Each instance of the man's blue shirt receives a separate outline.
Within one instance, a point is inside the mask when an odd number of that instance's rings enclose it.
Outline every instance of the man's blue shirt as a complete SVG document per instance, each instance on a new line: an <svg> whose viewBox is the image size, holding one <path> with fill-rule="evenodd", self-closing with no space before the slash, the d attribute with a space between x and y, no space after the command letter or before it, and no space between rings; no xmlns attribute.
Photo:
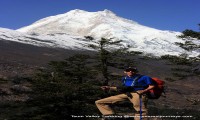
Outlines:
<svg viewBox="0 0 200 120"><path fill-rule="evenodd" d="M124 86L133 86L133 88L135 91L140 90L142 90L146 88L150 85L153 85L152 79L149 77L144 75L140 75L138 74L130 77L128 76L123 77L122 80ZM139 79L135 81L136 77L137 79L139 76Z"/></svg>

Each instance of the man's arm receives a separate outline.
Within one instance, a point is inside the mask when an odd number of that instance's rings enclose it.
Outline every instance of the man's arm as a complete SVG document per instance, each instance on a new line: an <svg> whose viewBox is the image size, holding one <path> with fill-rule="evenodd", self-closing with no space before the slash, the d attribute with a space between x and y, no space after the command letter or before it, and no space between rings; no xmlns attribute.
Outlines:
<svg viewBox="0 0 200 120"><path fill-rule="evenodd" d="M154 85L149 85L146 89L137 91L138 94L143 94L147 92L155 87Z"/></svg>
<svg viewBox="0 0 200 120"><path fill-rule="evenodd" d="M117 91L117 87L106 86L102 86L101 89L106 90L110 90Z"/></svg>

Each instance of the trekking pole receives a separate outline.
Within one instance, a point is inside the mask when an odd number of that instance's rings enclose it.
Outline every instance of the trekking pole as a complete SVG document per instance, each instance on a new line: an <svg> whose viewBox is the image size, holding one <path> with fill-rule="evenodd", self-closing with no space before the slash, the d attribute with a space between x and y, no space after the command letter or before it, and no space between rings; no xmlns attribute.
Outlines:
<svg viewBox="0 0 200 120"><path fill-rule="evenodd" d="M140 120L142 120L142 95L140 93L139 97L140 101Z"/></svg>

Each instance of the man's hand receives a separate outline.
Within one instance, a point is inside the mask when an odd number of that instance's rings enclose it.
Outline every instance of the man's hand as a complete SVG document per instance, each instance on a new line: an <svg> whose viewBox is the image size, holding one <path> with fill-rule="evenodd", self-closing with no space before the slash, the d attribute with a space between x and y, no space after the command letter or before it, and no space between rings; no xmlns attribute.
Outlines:
<svg viewBox="0 0 200 120"><path fill-rule="evenodd" d="M110 90L110 86L102 86L101 89L104 90Z"/></svg>
<svg viewBox="0 0 200 120"><path fill-rule="evenodd" d="M147 92L155 87L154 85L149 85L148 88L147 88L143 90L139 90L136 92L140 95L141 95Z"/></svg>

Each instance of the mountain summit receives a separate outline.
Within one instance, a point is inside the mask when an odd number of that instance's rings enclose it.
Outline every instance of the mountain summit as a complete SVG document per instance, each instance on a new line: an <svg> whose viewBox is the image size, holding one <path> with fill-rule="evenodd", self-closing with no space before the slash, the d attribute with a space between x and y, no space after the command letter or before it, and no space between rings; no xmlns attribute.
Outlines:
<svg viewBox="0 0 200 120"><path fill-rule="evenodd" d="M180 32L168 31L164 31L156 29L141 25L137 22L120 17L111 11L107 10L100 11L96 12L89 12L77 9L75 9L63 14L61 14L54 16L47 17L43 19L37 21L31 25L18 29L17 31L24 34L33 35L38 35L36 39L41 39L40 36L46 36L41 38L46 41L50 40L58 42L61 40L62 44L56 43L56 47L62 47L66 48L70 47L68 38L70 38L65 36L67 35L74 36L78 36L84 39L84 36L91 36L97 40L103 37L108 39L111 38L114 40L122 40L121 44L126 47L130 47L129 51L139 51L152 54L158 56L169 54L172 55L179 55L186 52L190 56L198 56L200 52L196 51L187 51L180 47L174 43L184 43L185 41L177 37L177 36L182 34ZM81 39L76 39L72 46L76 46L77 41L81 44ZM82 45L81 49L85 49L88 43L84 41L84 48ZM74 41L70 39L71 42ZM80 46L77 47L80 48ZM72 48L78 48L74 47ZM74 37L69 37L72 38Z"/></svg>
<svg viewBox="0 0 200 120"><path fill-rule="evenodd" d="M29 26L18 29L17 31L28 33L48 34L61 33L66 33L75 35L79 35L83 36L88 35L105 37L109 37L114 33L113 29L114 29L121 26L126 28L130 26L128 25L136 24L135 22L116 16L114 13L106 9L107 10L96 12L89 12L77 9L76 10L72 10L64 14L60 14L55 16L51 16L40 20L36 22ZM95 33L98 32L98 35ZM110 34L107 33L109 32Z"/></svg>

